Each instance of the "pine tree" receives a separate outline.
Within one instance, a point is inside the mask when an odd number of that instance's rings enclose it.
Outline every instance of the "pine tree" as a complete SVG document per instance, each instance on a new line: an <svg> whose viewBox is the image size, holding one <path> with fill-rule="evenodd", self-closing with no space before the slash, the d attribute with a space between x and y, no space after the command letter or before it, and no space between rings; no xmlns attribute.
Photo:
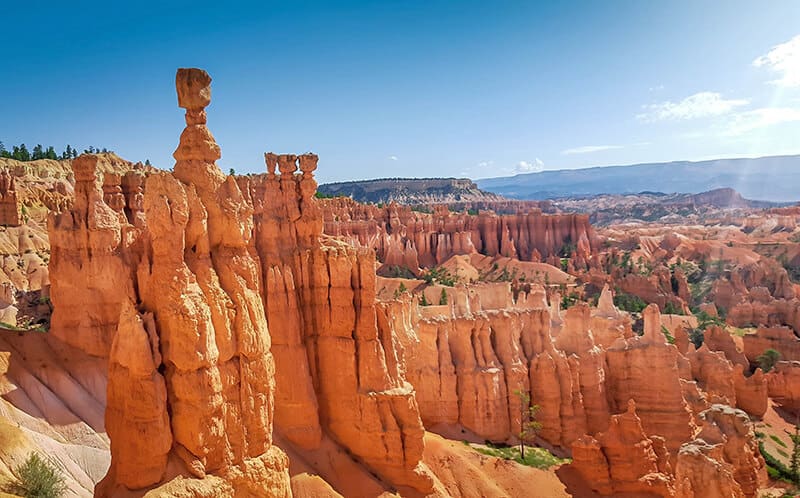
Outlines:
<svg viewBox="0 0 800 498"><path fill-rule="evenodd" d="M448 298L446 290L442 287L439 303L441 305L447 305L448 303Z"/></svg>
<svg viewBox="0 0 800 498"><path fill-rule="evenodd" d="M49 146L46 150L43 156L47 159L57 160L58 158L53 146Z"/></svg>
<svg viewBox="0 0 800 498"><path fill-rule="evenodd" d="M150 160L148 159L146 159L145 164L145 166L152 166Z"/></svg>
<svg viewBox="0 0 800 498"><path fill-rule="evenodd" d="M796 485L800 486L800 425L795 425L795 430L794 434L790 434L790 438L792 441L792 451L790 461L790 469L793 481Z"/></svg>
<svg viewBox="0 0 800 498"><path fill-rule="evenodd" d="M44 158L44 153L43 148L41 144L37 144L33 149L31 159L36 160Z"/></svg>
<svg viewBox="0 0 800 498"><path fill-rule="evenodd" d="M77 158L78 154L77 149L73 148L72 151L72 159Z"/></svg>
<svg viewBox="0 0 800 498"><path fill-rule="evenodd" d="M21 143L18 149L18 155L17 159L21 161L30 161L31 159L30 153L26 147L24 143Z"/></svg>
<svg viewBox="0 0 800 498"><path fill-rule="evenodd" d="M10 157L10 155L8 151L5 148L4 144L0 141L0 157L4 157L6 158Z"/></svg>
<svg viewBox="0 0 800 498"><path fill-rule="evenodd" d="M523 464L525 459L525 443L532 441L536 433L541 429L542 425L535 418L540 406L530 404L530 395L524 391L520 389L513 391L519 400L519 419L518 417L519 427L520 454Z"/></svg>

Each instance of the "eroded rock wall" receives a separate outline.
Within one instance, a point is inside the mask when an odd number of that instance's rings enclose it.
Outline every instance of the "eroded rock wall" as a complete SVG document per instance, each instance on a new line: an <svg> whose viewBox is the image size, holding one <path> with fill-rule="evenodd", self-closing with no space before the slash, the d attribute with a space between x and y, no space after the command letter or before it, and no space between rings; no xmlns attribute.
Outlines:
<svg viewBox="0 0 800 498"><path fill-rule="evenodd" d="M585 261L599 246L599 241L586 215L574 214L549 215L534 207L524 213L498 215L490 211L483 211L476 215L464 213L451 213L445 205L437 205L432 213L423 213L394 203L384 206L361 204L345 198L324 200L324 230L326 234L343 237L354 244L374 249L380 261L387 265L404 267L416 272L420 267L431 267L442 263L452 256L477 252L484 255L513 257L525 261L536 261L556 257L564 251L572 251L577 261Z"/></svg>
<svg viewBox="0 0 800 498"><path fill-rule="evenodd" d="M328 439L392 486L429 493L433 482L421 461L424 432L413 391L398 366L391 337L380 336L375 313L375 261L372 252L322 237L322 217L314 199L316 156L267 155L268 174L252 178L225 176L215 164L221 153L206 125L206 107L210 101L210 78L203 70L179 70L176 80L179 105L186 109L186 126L176 151L174 171L135 176L97 175L102 157L87 154L75 160L76 198L73 209L52 216L49 222L53 251L53 334L92 355L109 359L107 423L113 463L96 493L104 497L130 490L156 489L171 493L182 486L201 496L290 496L287 456L272 442L273 426L298 448L315 449Z"/></svg>

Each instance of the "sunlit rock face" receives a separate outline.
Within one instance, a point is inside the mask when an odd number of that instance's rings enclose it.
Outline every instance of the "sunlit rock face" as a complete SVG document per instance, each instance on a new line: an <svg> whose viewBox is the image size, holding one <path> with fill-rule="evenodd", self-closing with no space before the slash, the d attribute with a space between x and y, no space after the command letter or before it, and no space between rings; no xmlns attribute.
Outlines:
<svg viewBox="0 0 800 498"><path fill-rule="evenodd" d="M389 482L427 492L433 483L421 461L424 433L412 389L405 380L378 333L374 309L374 254L322 238L322 217L314 199L317 156L266 155L268 174L250 179L225 176L215 164L221 152L206 124L206 107L210 102L210 76L200 69L180 69L176 78L179 105L186 110L186 125L175 153L174 172L155 172L144 178L98 179L98 156L85 155L75 161L76 199L72 209L52 216L49 224L53 250L53 333L68 343L109 362L106 424L111 442L112 464L105 479L97 487L97 495L112 496L125 490L158 489L167 494L191 488L196 496L291 496L286 455L273 443L273 430L279 430L298 448L313 448L330 438Z"/></svg>
<svg viewBox="0 0 800 498"><path fill-rule="evenodd" d="M684 334L681 345L669 344L657 305L644 309L643 335L633 333L630 316L615 307L610 286L603 288L596 309L580 303L562 312L559 298L537 284L515 293L507 282L448 287L449 304L422 308L411 294L376 302L378 260L414 269L439 264L455 256L481 259L479 253L535 261L553 258L568 243L574 245L574 262L591 256L597 244L588 221L579 216L547 217L541 213L470 216L439 209L425 216L394 206L383 208L315 199L317 155L265 154L266 174L236 177L223 174L215 163L222 154L206 124L211 79L204 71L186 68L177 74L178 103L187 113L172 172L146 171L106 174L103 155L84 155L74 160L75 198L72 206L50 217L53 335L107 366L105 425L110 440L111 466L95 490L98 496L292 496L289 463L331 462L323 478L345 496L364 492L347 482L355 473L372 487L412 496L441 493L443 476L434 476L425 462L425 429L459 430L484 440L516 443L523 398L538 406L539 443L574 458L574 468L599 494L646 493L667 496L754 496L765 475L748 415L762 416L768 408L767 394L789 409L798 405L796 364L780 362L773 372L745 375L753 348L776 342L792 345L792 338L779 331L755 334L741 353L731 338L711 329L705 346L695 351Z"/></svg>
<svg viewBox="0 0 800 498"><path fill-rule="evenodd" d="M415 272L421 267L431 267L441 264L454 255L477 253L489 256L502 256L537 262L545 260L552 263L565 250L573 251L573 264L585 265L591 254L598 249L600 242L589 221L588 215L574 214L545 215L539 208L531 208L516 214L496 214L490 211L482 211L476 215L450 212L445 205L435 205L430 214L413 210L409 207L392 203L386 206L360 204L347 198L326 199L323 203L324 233L344 238L353 244L374 249L380 261L389 266L399 266Z"/></svg>

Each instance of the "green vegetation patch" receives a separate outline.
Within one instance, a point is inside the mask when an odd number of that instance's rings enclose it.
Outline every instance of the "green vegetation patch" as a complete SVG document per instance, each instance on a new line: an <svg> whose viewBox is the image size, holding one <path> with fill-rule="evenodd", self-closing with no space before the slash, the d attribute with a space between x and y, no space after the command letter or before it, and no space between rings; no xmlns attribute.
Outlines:
<svg viewBox="0 0 800 498"><path fill-rule="evenodd" d="M647 303L639 297L622 292L618 292L613 299L615 306L621 310L633 313L640 313L647 307Z"/></svg>
<svg viewBox="0 0 800 498"><path fill-rule="evenodd" d="M18 479L6 486L8 492L26 498L57 498L63 496L67 489L62 471L51 459L32 452L26 461L13 470Z"/></svg>
<svg viewBox="0 0 800 498"><path fill-rule="evenodd" d="M772 434L768 436L777 444L783 447L784 448L788 448L787 444L781 440L778 436Z"/></svg>
<svg viewBox="0 0 800 498"><path fill-rule="evenodd" d="M526 447L524 461L520 456L520 452L518 447L494 445L489 445L485 446L472 446L477 451L486 455L508 460L512 460L523 465L540 469L548 469L554 466L570 463L571 459L562 459L555 456L545 449L537 447Z"/></svg>

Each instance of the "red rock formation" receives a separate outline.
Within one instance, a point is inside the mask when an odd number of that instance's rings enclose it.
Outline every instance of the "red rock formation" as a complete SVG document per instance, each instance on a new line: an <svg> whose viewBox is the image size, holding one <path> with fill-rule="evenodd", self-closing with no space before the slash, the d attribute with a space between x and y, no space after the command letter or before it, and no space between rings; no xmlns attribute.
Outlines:
<svg viewBox="0 0 800 498"><path fill-rule="evenodd" d="M290 492L286 455L272 443L273 422L291 445L314 452L339 447L394 486L429 493L433 482L421 460L424 433L412 387L404 380L391 337L380 336L374 306L375 286L374 253L322 237L322 219L314 197L317 156L267 155L268 174L253 178L225 176L214 163L221 153L205 123L210 77L201 70L179 70L176 81L180 106L186 108L186 126L176 153L174 173L152 173L142 185L141 176L106 176L102 191L96 178L98 156L83 156L75 161L76 187L75 209L52 218L50 228L54 246L52 299L59 310L53 318L54 334L89 353L110 359L107 422L112 443L112 466L97 490L98 495L159 486L159 492L174 493L183 486L200 486L197 496L288 496ZM178 474L203 479L202 486L191 480L171 480Z"/></svg>
<svg viewBox="0 0 800 498"><path fill-rule="evenodd" d="M744 377L744 368L740 365L735 365L733 372L734 385L736 394L736 406L747 413L756 417L763 417L768 407L768 385L765 377L761 369L757 369L750 377Z"/></svg>
<svg viewBox="0 0 800 498"><path fill-rule="evenodd" d="M73 161L75 181L75 198L72 210L49 216L48 229L51 248L50 270L55 278L51 278L51 300L57 304L52 315L51 330L56 337L95 356L108 357L123 303L136 301L133 285L135 268L126 262L128 253L137 251L136 231L125 226L117 213L105 204L97 179L97 172L101 158L94 155L83 155Z"/></svg>
<svg viewBox="0 0 800 498"><path fill-rule="evenodd" d="M774 369L765 375L768 388L769 397L774 399L775 402L785 409L795 413L800 413L800 362L796 361L780 361L775 365Z"/></svg>
<svg viewBox="0 0 800 498"><path fill-rule="evenodd" d="M676 471L675 476L676 498L745 498L741 488L734 478L734 471L733 466L724 460L723 449L720 445L713 445L701 440L682 445L676 460Z"/></svg>
<svg viewBox="0 0 800 498"><path fill-rule="evenodd" d="M384 248L386 259L412 265L437 264L450 254L480 252L553 258L565 241L575 241L577 254L587 256L594 250L590 226L575 218L527 213L500 217L453 215L441 208L426 216L399 208L347 205L348 212L323 211L315 198L317 157L266 154L267 174L236 178L224 175L215 164L221 153L205 123L210 79L202 70L181 70L177 76L179 104L188 110L173 172L97 176L103 158L87 154L75 161L76 197L73 209L50 218L55 336L109 363L106 424L111 442L112 465L96 493L102 497L124 492L203 496L290 496L287 457L274 441L309 468L327 460L319 472L335 492L352 495L349 470L372 474L369 485L413 495L432 493L436 482L423 462L423 421L432 427L462 428L485 439L513 442L518 429L519 398L513 392L526 391L539 407L540 441L573 453L576 467L603 493L697 493L712 470L724 474L718 491L750 495L760 477L749 426L741 417L707 411L709 401L724 401L763 415L766 382L759 372L746 379L738 352L722 337L709 336L722 353L702 349L685 357L666 341L656 305L644 310L644 336L633 336L629 316L616 309L607 287L594 314L584 303L560 313L557 293L548 308L543 287L513 295L508 283L446 289L449 304L420 308L411 295L376 304L375 248ZM323 225L347 213L346 234L358 247L323 234ZM779 367L769 389L789 391ZM702 411L707 422L698 434L697 420ZM679 455L674 481L670 458ZM431 286L421 292L441 292L442 286Z"/></svg>
<svg viewBox="0 0 800 498"><path fill-rule="evenodd" d="M766 349L776 349L780 354L782 360L791 361L800 361L800 341L791 328L785 327L774 327L772 328L758 328L755 334L747 334L743 338L744 353L748 361L755 364L759 355L763 354Z"/></svg>
<svg viewBox="0 0 800 498"><path fill-rule="evenodd" d="M256 178L251 189L254 193L263 191L263 204L256 207L256 249L261 258L268 320L272 329L278 388L276 418L278 430L299 447L309 449L318 448L323 431L392 483L429 492L432 482L421 463L423 428L413 390L405 380L398 366L391 338L381 337L377 326L375 308L375 261L373 252L321 237L322 219L315 199L316 183L313 178L318 158L311 154L298 157L301 174L296 176L296 156L266 154L268 175Z"/></svg>
<svg viewBox="0 0 800 498"><path fill-rule="evenodd" d="M712 351L721 351L729 361L735 365L739 365L744 368L749 368L749 362L747 356L741 351L737 347L732 335L728 332L720 327L716 326L711 326L706 328L703 334L703 345Z"/></svg>
<svg viewBox="0 0 800 498"><path fill-rule="evenodd" d="M636 404L630 400L626 413L612 416L608 430L594 437L585 435L572 444L573 461L571 465L577 470L594 491L605 496L613 496L626 494L654 496L673 496L672 470L669 461L669 456L663 438L646 436L636 410Z"/></svg>
<svg viewBox="0 0 800 498"><path fill-rule="evenodd" d="M620 339L606 351L607 367L607 389L611 396L611 412L619 412L632 399L636 400L637 413L647 434L654 434L664 437L670 452L677 452L680 445L691 437L695 427L690 409L683 395L678 367L679 354L676 347L667 343L666 338L660 329L660 315L657 306L651 304L644 311L644 335L626 340ZM659 376L654 376L651 372L659 372Z"/></svg>
<svg viewBox="0 0 800 498"><path fill-rule="evenodd" d="M22 208L21 204L18 199L16 189L14 177L5 169L0 172L0 225L9 226L18 226L23 223Z"/></svg>
<svg viewBox="0 0 800 498"><path fill-rule="evenodd" d="M702 426L694 441L683 446L679 453L676 465L676 485L678 497L742 497L753 498L757 496L759 487L767 480L766 465L760 453L753 429L748 416L743 412L724 405L714 405L700 415Z"/></svg>
<svg viewBox="0 0 800 498"><path fill-rule="evenodd" d="M543 289L538 288L531 297L521 297L513 307L483 309L482 299L473 299L468 307L443 310L429 317L424 316L435 307L421 308L423 315L410 301L405 312L395 304L382 307L382 312L403 346L403 356L409 381L415 386L423 420L426 426L460 426L486 439L497 441L513 441L518 430L519 398L514 391L529 392L533 403L540 407L536 419L543 424L538 436L550 444L566 448L583 433L604 430L607 426L609 415L604 382L605 366L603 351L595 346L589 328L589 309L584 305L568 309L562 331L555 343L551 335L551 314L546 305ZM462 302L455 292L455 303ZM489 307L496 299L485 301Z"/></svg>
<svg viewBox="0 0 800 498"><path fill-rule="evenodd" d="M545 215L535 208L524 214L496 215L491 212L483 212L476 216L463 213L450 213L445 206L437 206L432 214L412 211L410 207L393 204L383 207L359 204L349 199L338 198L324 201L325 234L344 237L355 244L375 249L381 262L390 266L402 266L416 272L419 267L431 267L442 263L453 255L466 254L474 252L490 256L499 255L518 258L523 261L536 261L556 255L565 247L570 247L580 261L584 261L598 248L598 240L586 215Z"/></svg>
<svg viewBox="0 0 800 498"><path fill-rule="evenodd" d="M708 402L735 406L736 400L736 390L734 384L733 369L731 364L725 357L723 353L710 351L704 344L699 350L689 352L687 356L691 365L693 378L699 381L699 385L708 395Z"/></svg>

